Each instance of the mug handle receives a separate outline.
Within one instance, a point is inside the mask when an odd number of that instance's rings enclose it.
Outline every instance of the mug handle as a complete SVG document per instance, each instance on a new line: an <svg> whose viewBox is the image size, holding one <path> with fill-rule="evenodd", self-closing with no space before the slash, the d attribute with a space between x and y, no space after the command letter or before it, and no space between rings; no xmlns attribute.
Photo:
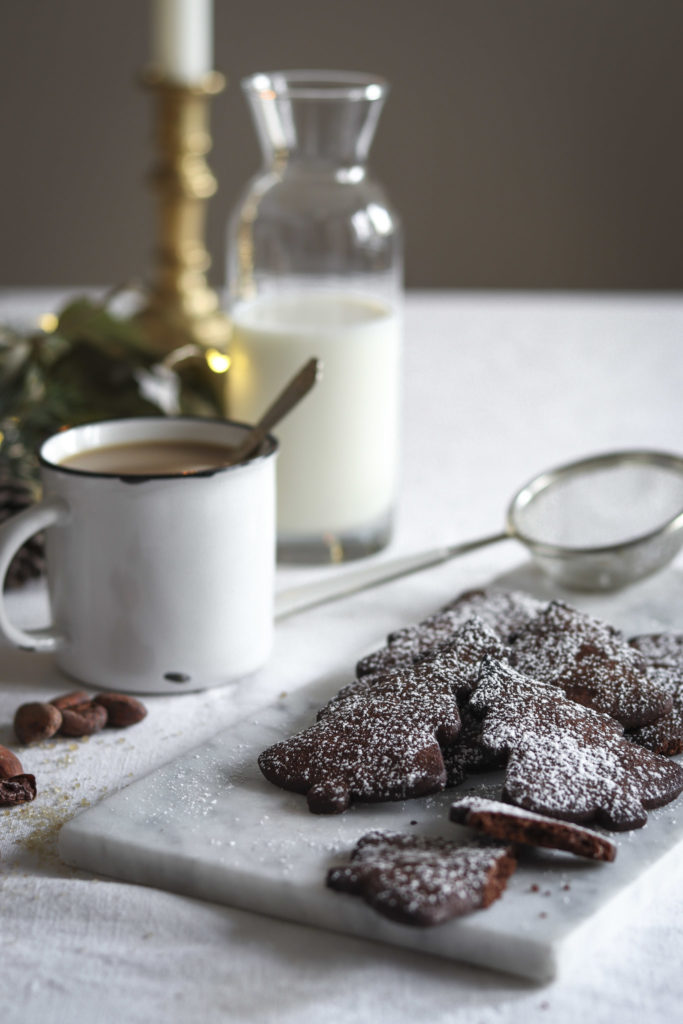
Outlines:
<svg viewBox="0 0 683 1024"><path fill-rule="evenodd" d="M53 651L60 645L62 638L53 627L27 631L11 623L8 617L4 593L4 581L13 558L22 545L33 535L48 527L64 521L68 515L68 506L62 498L52 497L43 500L17 514L0 527L0 635L14 645L23 650L45 652Z"/></svg>

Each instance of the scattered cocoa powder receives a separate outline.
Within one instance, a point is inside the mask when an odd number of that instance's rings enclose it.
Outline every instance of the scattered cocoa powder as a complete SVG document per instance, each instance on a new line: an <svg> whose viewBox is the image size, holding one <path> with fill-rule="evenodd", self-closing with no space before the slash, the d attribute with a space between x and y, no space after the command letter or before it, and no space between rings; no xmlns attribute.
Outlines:
<svg viewBox="0 0 683 1024"><path fill-rule="evenodd" d="M54 737L57 733L71 737L84 737L100 731L106 725L122 728L135 724L146 716L147 710L139 700L124 694L112 693L101 694L92 700L83 689L60 695L47 702L30 702L22 705L17 709L14 719L14 731L19 741L27 746ZM37 790L35 777L31 774L24 773L21 761L9 748L0 745L0 807L26 803L35 799Z"/></svg>

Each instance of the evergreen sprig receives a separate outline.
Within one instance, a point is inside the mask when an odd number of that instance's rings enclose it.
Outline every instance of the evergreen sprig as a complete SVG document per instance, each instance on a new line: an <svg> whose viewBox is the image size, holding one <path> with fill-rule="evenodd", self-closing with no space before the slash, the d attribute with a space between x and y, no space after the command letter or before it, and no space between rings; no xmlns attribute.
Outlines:
<svg viewBox="0 0 683 1024"><path fill-rule="evenodd" d="M38 475L37 449L46 438L60 428L103 419L165 414L170 411L203 416L222 416L220 389L199 348L175 361L172 354L162 362L158 351L148 341L137 319L116 315L104 304L82 297L70 302L59 312L54 330L22 332L0 324L0 475L24 481L37 489ZM160 397L175 394L175 410ZM150 386L156 379L157 387Z"/></svg>

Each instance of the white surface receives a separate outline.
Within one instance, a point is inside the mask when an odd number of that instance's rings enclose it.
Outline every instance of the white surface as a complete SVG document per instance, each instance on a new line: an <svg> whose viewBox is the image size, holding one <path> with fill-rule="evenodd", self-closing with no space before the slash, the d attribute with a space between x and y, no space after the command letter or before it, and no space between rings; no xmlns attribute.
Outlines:
<svg viewBox="0 0 683 1024"><path fill-rule="evenodd" d="M645 829L613 836L619 850L615 864L591 864L570 855L540 852L523 857L502 898L490 908L438 927L423 929L390 923L357 898L332 892L323 885L328 867L345 861L359 838L372 828L467 839L470 830L448 823L448 806L455 798L472 790L498 798L502 787L501 773L470 777L459 789L407 802L354 807L339 817L310 815L304 797L276 789L262 777L256 762L262 749L313 723L316 711L337 691L327 683L276 699L275 703L68 823L61 831L58 850L68 863L125 879L366 938L502 970L536 980L549 980L566 959L576 932L613 899L613 913L629 921L628 887L649 871L659 871L659 858L683 854L683 798L650 814ZM629 605L630 594L611 601L610 621L632 635L648 629L666 601L655 628L666 631L683 601L683 574L670 572L639 587L639 608ZM599 948L602 928L595 926L583 945ZM533 884L540 888L539 896L529 890Z"/></svg>
<svg viewBox="0 0 683 1024"><path fill-rule="evenodd" d="M269 668L245 684L221 691L149 699L149 718L126 733L107 732L86 742L55 741L25 752L24 767L38 776L39 796L34 804L7 812L1 840L4 970L0 989L5 1021L144 1021L333 1022L453 1021L482 1024L547 1021L575 1024L577 1017L636 1024L646 1019L678 1019L683 988L679 966L683 950L683 894L667 869L658 898L646 888L630 895L629 927L607 909L600 947L576 945L575 958L556 982L541 988L500 975L158 891L99 878L66 868L55 854L57 828L84 804L91 804L271 702L278 694L320 679L337 686L360 653L387 631L427 614L459 590L521 566L513 581L525 582L525 553L512 542L471 555L463 560L279 623ZM680 297L515 295L411 295L406 312L407 345L403 483L397 540L388 556L499 530L507 500L518 485L541 468L594 451L620 447L683 448L683 413L680 401L683 379L683 301ZM20 701L47 698L68 687L47 658L3 650L0 742L11 743L10 719ZM4 302L5 317L47 312L51 296L18 295ZM40 596L33 588L15 597L24 620L39 621ZM318 570L280 572L282 586L319 576Z"/></svg>
<svg viewBox="0 0 683 1024"><path fill-rule="evenodd" d="M239 303L233 313L234 332L230 349L232 364L227 379L230 415L242 422L254 422L275 398L281 386L312 356L322 361L322 375L314 390L283 422L277 431L281 444L277 478L278 528L281 539L314 538L323 533L347 533L366 530L388 515L396 498L400 385L401 323L397 313L386 305L360 296L332 291Z"/></svg>

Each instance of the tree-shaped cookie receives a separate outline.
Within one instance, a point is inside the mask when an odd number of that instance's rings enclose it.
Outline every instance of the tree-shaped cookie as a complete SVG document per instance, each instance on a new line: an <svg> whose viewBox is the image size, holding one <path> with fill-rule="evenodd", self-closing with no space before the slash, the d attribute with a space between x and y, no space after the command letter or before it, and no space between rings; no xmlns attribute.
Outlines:
<svg viewBox="0 0 683 1024"><path fill-rule="evenodd" d="M466 592L458 597L441 612L422 621L389 634L386 645L362 659L357 665L356 672L359 677L378 672L406 667L434 649L449 643L466 622L475 616L482 622L503 642L507 643L509 638L530 621L548 605L528 595L518 592L476 590Z"/></svg>
<svg viewBox="0 0 683 1024"><path fill-rule="evenodd" d="M508 650L482 620L475 616L459 628L443 646L431 649L408 668L378 672L361 677L342 689L318 715L319 719L325 717L330 707L352 694L396 692L413 699L418 691L451 691L458 699L462 729L454 740L441 742L447 786L456 786L471 772L484 771L503 766L505 759L482 748L480 737L481 723L468 712L467 700L478 679L481 662L485 654L500 658L506 658Z"/></svg>
<svg viewBox="0 0 683 1024"><path fill-rule="evenodd" d="M429 655L439 648L452 642L454 636L466 620L456 613L443 612L389 634L386 645L361 659L356 666L356 674L359 678L388 671L405 669L425 655Z"/></svg>
<svg viewBox="0 0 683 1024"><path fill-rule="evenodd" d="M493 631L478 617L474 616L449 633L447 638L437 644L424 647L416 645L411 655L404 651L398 665L379 669L372 673L365 673L339 692L339 696L380 688L385 685L385 679L407 674L414 682L420 678L420 673L439 678L450 686L455 695L466 696L476 685L481 661L486 653L504 659L507 655L507 649Z"/></svg>
<svg viewBox="0 0 683 1024"><path fill-rule="evenodd" d="M604 714L571 701L555 686L528 679L506 664L486 658L482 666L480 681L470 700L470 710L482 717L482 741L491 751L508 754L503 799L535 812L570 821L583 822L596 821L616 831L641 827L647 820L646 809L666 804L683 791L683 767L627 740L619 723Z"/></svg>
<svg viewBox="0 0 683 1024"><path fill-rule="evenodd" d="M646 662L649 678L659 688L671 695L673 709L656 721L636 729L629 733L630 738L635 742L657 753L672 756L683 752L683 634L651 634L634 637L629 643L639 652Z"/></svg>
<svg viewBox="0 0 683 1024"><path fill-rule="evenodd" d="M548 602L540 600L525 592L488 589L475 589L464 592L446 605L443 611L452 615L458 615L463 622L473 615L477 615L506 643L510 642L518 632L534 619L541 612L547 608Z"/></svg>
<svg viewBox="0 0 683 1024"><path fill-rule="evenodd" d="M539 614L520 631L513 644L512 664L528 677L560 687L573 701L609 714L628 728L634 728L656 720L671 710L672 698L648 676L646 666L640 654L625 642L611 626L558 602L552 602L547 609Z"/></svg>
<svg viewBox="0 0 683 1024"><path fill-rule="evenodd" d="M464 844L443 839L381 832L370 832L362 837L352 853L350 864L330 869L326 884L335 890L358 894L379 913L399 923L422 926L434 925L488 906L501 895L516 865L511 846L479 840Z"/></svg>
<svg viewBox="0 0 683 1024"><path fill-rule="evenodd" d="M306 794L310 810L315 813L337 813L345 810L351 801L368 802L403 799L439 791L445 787L446 773L439 743L451 742L461 729L457 701L449 686L439 682L429 687L426 679L412 687L400 676L393 684L388 680L381 691L353 693L328 705L314 725L290 738L267 748L258 759L259 767L268 780L283 788Z"/></svg>

